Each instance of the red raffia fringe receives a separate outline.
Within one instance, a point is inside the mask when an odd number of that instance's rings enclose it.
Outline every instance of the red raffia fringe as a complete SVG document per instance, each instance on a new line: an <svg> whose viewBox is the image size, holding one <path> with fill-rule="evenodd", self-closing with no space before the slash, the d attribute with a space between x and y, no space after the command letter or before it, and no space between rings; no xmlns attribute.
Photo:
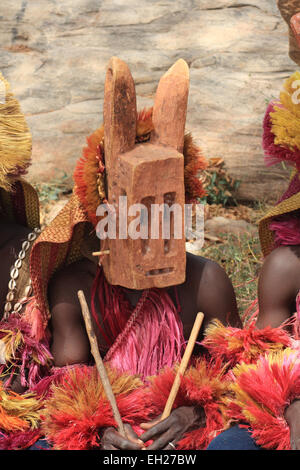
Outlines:
<svg viewBox="0 0 300 470"><path fill-rule="evenodd" d="M91 311L100 333L110 348L105 358L114 367L120 371L139 375L143 378L157 373L165 366L171 367L175 362L180 360L184 346L184 340L182 323L175 306L166 291L157 289L152 289L144 292L135 309L131 307L125 296L122 288L108 284L101 268L99 268L92 289L92 298ZM102 314L103 328L99 322L97 312L98 306Z"/></svg>
<svg viewBox="0 0 300 470"><path fill-rule="evenodd" d="M259 359L255 365L239 364L233 371L236 380L230 385L235 397L228 401L228 416L232 419L246 423L249 428L255 441L265 449L284 450L290 450L290 429L284 417L285 408L293 401L300 398L300 361L299 352L288 348L284 351L269 354Z"/></svg>
<svg viewBox="0 0 300 470"><path fill-rule="evenodd" d="M102 427L117 426L112 414L111 407L108 401L96 368L85 366L79 366L67 371L58 385L52 384L50 396L45 402L45 407L42 414L42 429L46 439L52 443L54 449L75 450L87 450L96 448L100 446L99 432ZM143 385L139 378L118 372L107 367L108 374L123 422L131 424L136 431L140 432L138 424L148 419L149 410L144 409L142 395L136 393Z"/></svg>
<svg viewBox="0 0 300 470"><path fill-rule="evenodd" d="M49 398L45 400L45 406L42 413L42 431L47 440L51 442L55 449L74 450L83 450L99 448L101 442L99 436L101 428L116 425L111 409L95 367L79 366L67 371L59 380L59 384L52 384ZM209 442L218 434L227 427L227 419L224 405L228 387L225 370L220 361L207 362L203 359L195 362L194 366L190 367L182 379L181 386L174 404L174 408L181 406L196 406L203 407L206 419L206 423L204 427L187 433L177 445L177 449L205 449ZM108 367L108 373L117 402L123 422L131 425L138 435L142 433L140 424L157 417L163 410L175 377L175 370L167 368L159 375L151 379L146 387L137 377L124 374Z"/></svg>
<svg viewBox="0 0 300 470"><path fill-rule="evenodd" d="M292 337L284 330L285 324L277 328L267 327L263 329L257 329L255 325L255 319L242 329L231 327L225 327L220 321L215 320L206 328L205 337L202 343L214 358L220 358L231 367L241 362L252 363L256 361L261 354L269 352L282 350L292 345Z"/></svg>
<svg viewBox="0 0 300 470"><path fill-rule="evenodd" d="M203 408L206 421L205 426L186 433L182 439L177 444L176 449L189 450L194 449L198 450L205 449L211 440L215 437L227 427L227 420L225 412L224 402L228 389L228 384L225 369L220 360L207 361L203 358L195 361L194 366L189 367L184 375L181 379L181 383L173 407L175 409L181 406L195 406ZM167 368L157 376L150 379L150 383L146 390L140 390L143 396L144 406L151 411L151 419L155 418L162 413L174 381L176 370Z"/></svg>

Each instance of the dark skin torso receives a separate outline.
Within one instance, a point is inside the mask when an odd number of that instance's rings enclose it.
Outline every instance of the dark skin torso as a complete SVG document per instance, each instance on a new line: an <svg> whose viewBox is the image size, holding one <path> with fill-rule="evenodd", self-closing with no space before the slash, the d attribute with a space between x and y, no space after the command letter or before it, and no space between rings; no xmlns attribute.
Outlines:
<svg viewBox="0 0 300 470"><path fill-rule="evenodd" d="M90 347L83 320L77 294L78 290L83 290L87 301L91 296L91 289L97 267L94 260L84 259L65 268L54 276L50 284L48 294L51 315L52 345L51 349L56 367L68 364L90 362ZM217 318L223 323L237 327L241 327L241 322L237 310L235 295L231 282L222 268L213 262L201 257L187 253L186 281L177 287L178 296L181 309L180 315L183 324L184 338L188 340L196 315L200 311L204 313L204 320L198 340L202 339L204 329L212 319ZM155 438L150 449L168 449L168 441L177 442L186 430L203 425L203 413L193 407L181 407L171 413L170 417L161 424L149 423L144 424L145 433L141 437L145 442L150 439ZM140 449L143 443L134 436L132 430L128 429L128 439L123 439L113 428L107 428L102 438L102 445L104 449ZM126 296L134 307L138 301L142 292L126 289ZM175 287L171 287L167 290L176 306ZM105 346L101 337L98 333L99 350ZM97 325L93 326L97 335ZM101 315L98 311L99 319L101 323Z"/></svg>
<svg viewBox="0 0 300 470"><path fill-rule="evenodd" d="M49 287L49 302L52 319L51 326L53 335L52 352L56 366L88 361L90 348L82 317L77 295L78 290L83 290L88 303L91 296L91 289L97 267L95 263L88 259L74 263L57 274L52 280ZM186 281L177 287L178 297L181 309L181 317L183 325L184 337L188 340L196 315L201 310L205 316L199 340L201 340L206 325L214 318L218 318L224 323L239 327L241 323L237 311L236 301L232 285L223 269L215 263L204 258L187 254L187 272ZM143 291L124 289L127 297L133 307L136 305ZM167 290L175 305L177 304L174 286L167 289ZM102 337L98 334L99 349L103 350L105 346ZM97 325L93 326L97 335ZM99 311L99 319L101 323L101 316Z"/></svg>
<svg viewBox="0 0 300 470"><path fill-rule="evenodd" d="M258 328L263 328L268 326L277 327L290 318L296 312L296 304L295 300L300 288L300 245L295 246L283 246L276 249L266 258L260 274L258 286L259 316L256 324ZM296 400L286 409L285 416L290 428L291 438L291 448L295 450L300 450L300 400Z"/></svg>

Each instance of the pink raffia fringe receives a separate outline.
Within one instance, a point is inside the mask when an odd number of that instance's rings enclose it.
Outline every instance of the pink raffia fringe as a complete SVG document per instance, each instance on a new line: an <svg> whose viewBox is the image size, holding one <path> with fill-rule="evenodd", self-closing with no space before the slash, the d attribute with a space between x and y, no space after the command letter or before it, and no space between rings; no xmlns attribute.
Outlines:
<svg viewBox="0 0 300 470"><path fill-rule="evenodd" d="M41 377L48 374L52 363L52 356L50 352L48 340L46 337L39 341L32 337L30 325L26 322L22 316L12 314L7 321L0 321L0 338L5 345L5 357L6 363L0 365L0 372L6 386L10 386L12 380L15 374L19 374L21 379L21 385L29 389L33 388L36 383L38 383Z"/></svg>
<svg viewBox="0 0 300 470"><path fill-rule="evenodd" d="M45 337L46 333L44 326L42 314L37 304L35 297L32 297L26 306L25 311L22 316L25 321L30 325L30 335L38 341L42 340Z"/></svg>
<svg viewBox="0 0 300 470"><path fill-rule="evenodd" d="M144 379L148 376L153 375L166 366L170 367L176 362L180 360L184 346L184 340L182 323L175 306L166 291L157 289L145 290L133 312L124 296L122 289L115 286L111 286L107 283L101 269L93 286L92 313L103 337L111 347L104 359L121 372L127 372L140 375ZM96 293L100 304L100 310L103 314L104 330L99 324L96 311L95 302Z"/></svg>
<svg viewBox="0 0 300 470"><path fill-rule="evenodd" d="M40 429L32 429L13 433L0 433L0 450L26 450L31 446L38 440L41 435Z"/></svg>
<svg viewBox="0 0 300 470"><path fill-rule="evenodd" d="M274 249L280 246L293 245L300 245L300 214L298 210L293 212L289 213L273 218L269 226L270 230L274 231ZM278 201L277 205L289 198L300 192L300 184L299 175L297 172L291 180L288 188Z"/></svg>
<svg viewBox="0 0 300 470"><path fill-rule="evenodd" d="M300 217L291 215L285 215L278 218L273 219L269 226L270 230L274 231L274 248L286 245L300 245Z"/></svg>

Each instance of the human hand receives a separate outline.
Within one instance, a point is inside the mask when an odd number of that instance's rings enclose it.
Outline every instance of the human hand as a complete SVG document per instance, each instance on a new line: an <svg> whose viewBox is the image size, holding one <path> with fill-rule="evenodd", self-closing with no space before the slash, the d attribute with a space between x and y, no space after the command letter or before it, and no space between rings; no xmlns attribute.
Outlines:
<svg viewBox="0 0 300 470"><path fill-rule="evenodd" d="M290 429L290 441L292 450L300 450L300 400L296 400L290 404L286 409L284 415Z"/></svg>
<svg viewBox="0 0 300 470"><path fill-rule="evenodd" d="M115 428L111 427L106 428L102 435L101 442L101 446L100 446L102 450L141 450L144 446L144 442L139 439L136 433L135 433L130 425L126 423L124 425L126 433L126 437L123 437Z"/></svg>
<svg viewBox="0 0 300 470"><path fill-rule="evenodd" d="M146 431L139 438L145 443L150 440L155 440L151 445L147 447L147 450L156 450L160 449L167 450L174 450L178 441L182 438L185 432L204 426L205 420L205 416L203 408L184 406L176 409L171 413L169 417L160 422L160 417L148 423L142 423L140 427Z"/></svg>

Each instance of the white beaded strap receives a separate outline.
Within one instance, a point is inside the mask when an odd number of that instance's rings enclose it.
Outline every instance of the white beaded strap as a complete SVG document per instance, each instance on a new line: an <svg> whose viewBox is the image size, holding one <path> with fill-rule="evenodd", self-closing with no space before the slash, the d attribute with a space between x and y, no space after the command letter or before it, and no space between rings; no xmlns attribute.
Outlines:
<svg viewBox="0 0 300 470"><path fill-rule="evenodd" d="M7 320L10 314L20 312L24 303L28 300L32 293L31 278L25 289L23 298L13 305L15 298L17 282L22 265L27 253L30 248L32 243L34 242L41 231L39 228L35 228L33 232L29 233L27 240L22 243L22 247L14 264L11 270L10 274L11 278L8 284L8 292L6 298L6 302L4 308L4 314L3 318Z"/></svg>

